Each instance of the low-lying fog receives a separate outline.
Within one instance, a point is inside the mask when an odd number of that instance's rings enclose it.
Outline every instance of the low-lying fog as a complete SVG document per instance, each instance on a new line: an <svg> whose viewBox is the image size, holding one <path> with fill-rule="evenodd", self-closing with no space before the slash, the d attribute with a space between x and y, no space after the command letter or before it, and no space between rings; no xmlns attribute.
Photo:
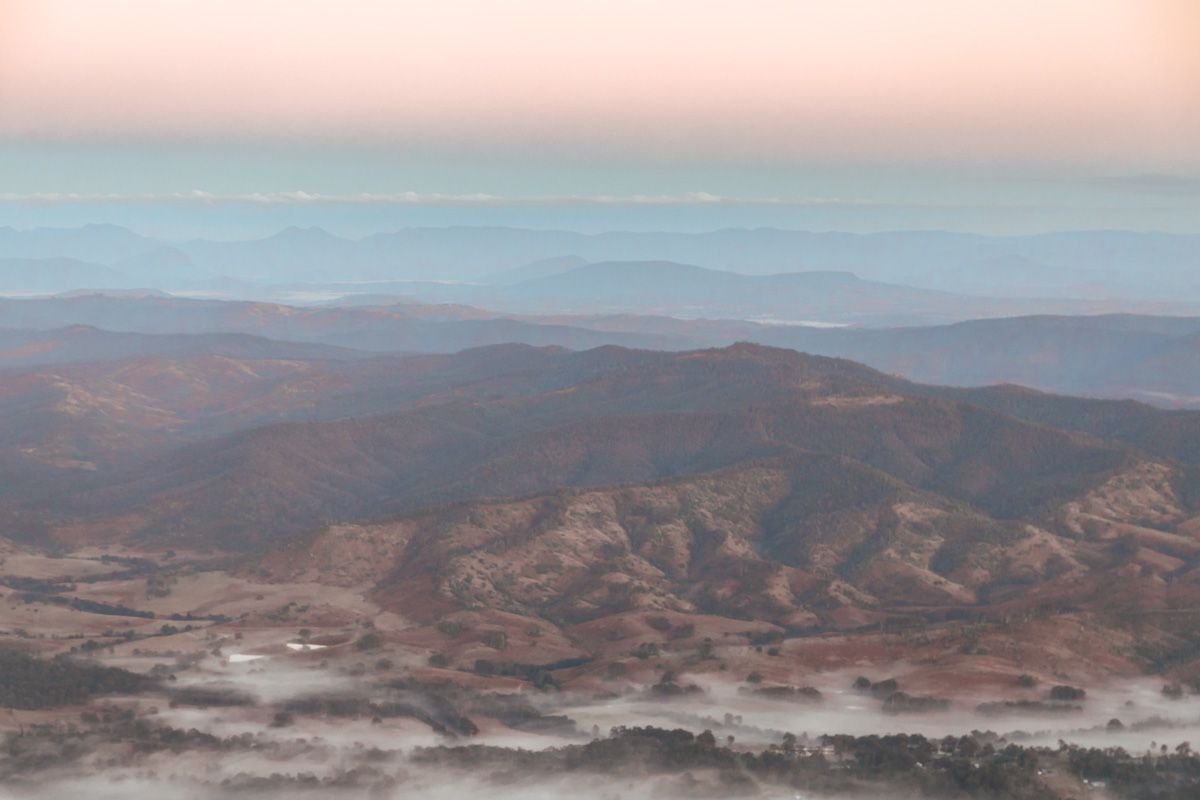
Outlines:
<svg viewBox="0 0 1200 800"><path fill-rule="evenodd" d="M559 800L566 797L576 800L694 800L699 797L722 797L715 794L697 793L695 787L676 778L622 779L616 776L572 775L555 780L521 781L507 784L481 778L431 771L409 772L402 785L390 790L321 789L308 791L294 787L276 790L216 787L188 779L135 776L115 778L94 778L65 781L19 794L6 794L0 788L0 798L6 800L60 800L67 797L85 797L91 800L219 800L252 797L256 800L293 800L298 797L330 798L334 800L397 800L416 797L422 800L472 800L477 797L492 800ZM754 795L761 800L806 800L814 796L787 789L767 789ZM840 800L877 800L882 794L856 797L839 796ZM906 800L891 794L888 800Z"/></svg>
<svg viewBox="0 0 1200 800"><path fill-rule="evenodd" d="M820 702L798 702L750 696L736 682L687 678L701 685L702 693L665 700L630 684L619 697L601 702L578 694L529 692L527 698L543 711L570 717L584 737L619 726L681 727L698 732L706 728L750 746L777 744L785 732L797 735L915 733L934 739L979 730L998 733L1026 746L1055 746L1060 740L1081 746L1120 747L1139 753L1154 745L1200 742L1200 696L1169 699L1162 694L1162 680L1142 679L1107 687L1087 686L1087 697L1076 710L1053 713L1016 709L984 715L975 706L1002 698L992 695L956 696L949 711L884 714L879 699L852 690L855 672L830 672L804 681L821 692ZM362 680L315 666L305 667L269 660L255 662L211 664L203 673L180 674L181 686L223 687L249 694L263 703L274 704L298 697L353 690ZM572 743L580 739L523 733L492 727L471 738L472 743L532 748ZM172 724L217 732L223 724L221 715L195 709L176 709L162 713ZM411 744L437 744L444 741L422 725ZM321 736L335 735L349 725L343 720ZM383 747L388 737L382 740L363 743ZM1108 728L1114 718L1122 723L1120 728ZM1043 696L1048 685L1032 696Z"/></svg>
<svg viewBox="0 0 1200 800"><path fill-rule="evenodd" d="M747 696L730 683L706 683L704 695L665 703L640 693L601 704L583 702L560 709L586 731L596 724L602 732L616 725L657 725L734 734L741 743L759 745L777 743L785 732L815 737L826 734L868 735L894 733L915 733L934 739L978 730L998 733L1021 745L1056 746L1059 741L1090 747L1121 747L1138 753L1154 745L1200 742L1200 698L1168 699L1161 692L1162 683L1142 679L1107 689L1089 689L1081 710L1050 713L1018 710L993 714L978 713L973 706L997 699L990 696L973 699L958 697L950 710L919 713L883 714L878 699L851 690L854 675L842 673L809 682L823 693L821 702L809 704ZM1109 731L1107 724L1117 718L1123 727Z"/></svg>
<svg viewBox="0 0 1200 800"><path fill-rule="evenodd" d="M427 767L410 760L416 747L476 744L536 750L586 742L616 726L651 726L713 732L720 743L757 750L779 744L787 732L814 746L822 734L918 733L932 739L989 730L1018 745L1056 747L1060 741L1097 748L1120 747L1135 754L1200 740L1200 698L1164 698L1161 682L1145 680L1107 687L1090 687L1080 710L1046 713L1022 709L1000 715L979 713L974 706L1000 697L954 698L951 710L886 715L878 698L852 690L853 673L828 673L805 681L821 691L820 701L779 700L747 694L745 685L712 681L701 683L701 692L665 699L633 685L602 700L571 693L529 691L522 696L544 713L569 717L577 731L519 732L492 720L476 719L481 732L473 737L449 739L411 717L378 719L298 714L289 725L270 725L274 708L285 701L321 694L371 696L397 691L373 683L370 675L354 677L313 660L307 665L271 658L248 662L208 659L201 667L179 672L175 687L235 692L253 697L253 703L233 707L156 706L155 722L185 731L199 731L223 738L244 736L254 745L218 751L187 747L157 751L135 759L113 757L102 749L57 771L38 772L0 789L0 797L34 800L78 796L102 799L274 797L397 798L417 795L428 800L486 797L492 800L571 797L577 800L705 796L705 785L689 783L677 775L649 779L583 772L532 780L526 775L485 767L477 775ZM340 777L365 767L388 777L384 783L338 785ZM764 789L756 797L797 798L805 795ZM151 701L138 699L143 712Z"/></svg>

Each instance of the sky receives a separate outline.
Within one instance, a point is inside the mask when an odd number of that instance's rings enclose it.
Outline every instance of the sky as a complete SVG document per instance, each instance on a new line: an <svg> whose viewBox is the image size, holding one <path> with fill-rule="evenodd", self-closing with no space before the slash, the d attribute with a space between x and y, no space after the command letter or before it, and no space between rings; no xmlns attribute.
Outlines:
<svg viewBox="0 0 1200 800"><path fill-rule="evenodd" d="M414 224L513 224L533 227L694 229L754 225L849 230L940 228L1006 233L1071 228L1124 228L1200 232L1200 1L1180 0L581 0L0 0L0 224L22 225L114 221L159 233L248 235L284 224L323 224L349 233Z"/></svg>

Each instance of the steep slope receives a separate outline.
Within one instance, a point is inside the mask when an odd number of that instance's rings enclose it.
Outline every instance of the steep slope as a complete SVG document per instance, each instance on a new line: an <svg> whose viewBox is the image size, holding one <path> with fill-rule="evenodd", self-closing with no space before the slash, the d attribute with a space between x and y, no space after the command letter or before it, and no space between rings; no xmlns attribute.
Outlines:
<svg viewBox="0 0 1200 800"><path fill-rule="evenodd" d="M484 383L495 382L497 391L528 383L530 370L561 355L561 351L514 347L469 351L457 356L361 358L361 354L317 345L279 343L238 335L150 336L131 334L100 334L83 328L47 334L13 332L8 338L22 344L14 349L17 358L72 356L126 346L176 353L120 360L47 365L0 373L0 494L26 492L32 484L45 488L67 482L78 490L110 478L109 471L125 469L186 443L280 421L333 419L392 412L410 405L450 399L467 390L485 391Z"/></svg>
<svg viewBox="0 0 1200 800"><path fill-rule="evenodd" d="M924 555L897 556L899 544L920 532L909 520L936 520L948 532L955 528L947 520L958 519L956 545L972 522L988 525L985 519L935 497L916 492L875 471L837 457L803 454L672 481L611 490L562 492L521 501L462 505L384 525L334 526L296 546L277 551L263 561L278 577L355 585L373 580L404 612L431 620L453 608L487 607L568 625L633 611L665 611L732 616L804 628L817 624L819 613L840 606L835 594L841 581L856 580L862 602L895 601L892 572L926 573L944 542L940 537L923 541ZM925 593L911 591L904 602L974 602L974 591L929 574ZM813 491L842 486L816 502ZM973 578L981 586L988 579L982 573ZM897 521L898 508L909 518Z"/></svg>
<svg viewBox="0 0 1200 800"><path fill-rule="evenodd" d="M1042 425L1081 433L1133 446L1159 457L1178 461L1190 467L1200 466L1200 412L1185 410L1164 410L1130 400L1095 400L1044 393L1017 386L999 386L971 389L958 389L942 387L917 389L944 397L959 399Z"/></svg>
<svg viewBox="0 0 1200 800"><path fill-rule="evenodd" d="M0 393L4 494L15 499L37 485L42 495L70 487L70 497L52 504L61 512L87 520L136 510L147 515L140 530L243 541L298 531L321 519L393 513L474 497L529 495L565 486L599 486L656 480L807 449L842 455L881 469L910 485L962 500L1002 518L1034 513L1056 498L1073 495L1137 457L1123 447L1189 465L1200 463L1200 414L1158 411L1147 406L1051 396L1011 389L958 390L910 384L850 363L743 345L722 350L675 354L605 348L581 353L513 346L467 351L457 355L367 359L153 358L10 373ZM1200 493L1197 469L1172 466L1171 479L1188 503ZM1116 446L1073 438L1065 429L1116 442Z"/></svg>
<svg viewBox="0 0 1200 800"><path fill-rule="evenodd" d="M119 545L147 552L206 552L263 580L336 586L370 599L409 623L387 635L463 669L501 670L531 679L547 671L656 679L664 668L773 670L781 681L803 660L844 664L913 658L931 668L1013 675L1028 669L1055 676L1081 657L1101 673L1183 668L1193 662L1197 639L1186 623L1200 602L1200 538L1195 469L1163 454L1172 430L1195 437L1195 415L1007 389L962 390L912 384L851 362L746 344L677 354L606 347L584 352L505 346L442 356L338 360L164 358L7 373L0 385L0 518L4 537L25 546ZM804 647L777 661L785 635L804 635Z"/></svg>
<svg viewBox="0 0 1200 800"><path fill-rule="evenodd" d="M1011 681L1019 672L1137 672L1186 662L1196 637L1178 631L1172 618L1187 619L1199 595L1200 541L1192 534L1128 534L1095 527L1088 534L1061 525L994 520L965 505L915 489L850 459L800 452L688 477L610 489L561 491L520 500L463 503L383 522L331 524L269 552L256 564L255 573L275 580L370 588L375 600L421 626L406 638L435 649L460 670L511 662L514 675L537 675L539 638L567 639L588 656L558 668L569 675L646 676L669 665L703 673L729 660L786 678L800 664L827 670L820 654L858 665L904 658L955 680ZM1135 467L1058 511L1069 516L1086 504L1092 523L1138 513L1139 501L1120 488L1154 480ZM1065 625L1102 635L1107 647L1062 640ZM763 648L786 637L800 636L785 661ZM1091 652L1097 663L1082 666L1074 656ZM1165 529L1179 519L1158 519ZM821 638L836 631L855 635Z"/></svg>
<svg viewBox="0 0 1200 800"><path fill-rule="evenodd" d="M1025 423L966 403L901 393L902 383L850 363L743 345L722 350L670 354L604 349L576 354L542 354L520 381L490 380L463 386L394 414L334 421L269 426L174 453L73 502L73 513L89 516L137 512L143 521L131 535L181 537L252 546L299 532L322 520L414 511L434 503L540 493L554 489L652 481L803 451L847 458L883 472L906 484L969 503L993 516L1017 518L1044 513L1062 498L1078 496L1137 459L1122 448Z"/></svg>

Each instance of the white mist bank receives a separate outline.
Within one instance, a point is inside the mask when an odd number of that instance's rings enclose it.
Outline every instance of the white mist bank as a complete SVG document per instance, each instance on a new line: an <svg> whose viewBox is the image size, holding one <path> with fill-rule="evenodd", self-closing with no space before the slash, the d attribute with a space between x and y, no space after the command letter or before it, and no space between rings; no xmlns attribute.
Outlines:
<svg viewBox="0 0 1200 800"><path fill-rule="evenodd" d="M1080 711L1048 713L1014 709L1005 713L986 714L975 711L978 704L1013 698L988 695L956 699L947 711L889 714L882 712L880 699L851 690L852 675L840 673L814 677L811 683L823 693L819 702L786 701L744 694L736 684L717 681L703 683L704 693L665 701L640 692L599 704L586 701L567 705L556 712L572 717L583 732L595 726L603 733L618 725L644 725L698 729L710 726L718 736L734 735L739 743L761 747L777 743L784 732L815 737L832 733L859 736L905 733L935 738L962 735L976 730L1014 736L1015 744L1055 747L1059 741L1090 747L1121 747L1136 753L1158 746L1200 741L1200 696L1173 700L1162 696L1160 681L1137 680L1106 688L1090 688ZM1024 699L1043 699L1049 687L1044 685ZM1105 726L1116 718L1124 728L1110 732ZM727 713L735 719L726 723Z"/></svg>
<svg viewBox="0 0 1200 800"><path fill-rule="evenodd" d="M1098 748L1121 747L1135 756L1150 749L1200 741L1200 698L1167 699L1156 681L1141 680L1105 687L1090 687L1081 711L1054 715L1023 712L996 716L977 713L976 704L1012 698L959 696L948 711L891 715L882 712L880 699L851 691L852 674L842 673L810 676L821 693L820 702L799 702L748 695L731 682L706 681L702 693L667 699L657 698L642 687L627 687L627 693L603 700L576 694L526 692L521 695L545 714L565 715L575 722L579 735L519 731L479 716L479 735L448 739L412 718L350 718L297 713L287 725L272 725L275 712L287 700L319 694L385 697L390 690L371 674L355 677L315 664L303 666L274 659L238 664L208 660L201 667L178 674L176 686L241 691L256 698L252 706L162 708L148 721L187 731L199 731L221 737L248 737L247 743L228 749L182 748L139 755L124 745L102 748L81 761L27 776L23 782L0 787L0 800L49 800L82 795L101 800L155 800L166 797L188 800L278 799L310 796L338 800L395 800L417 796L427 800L548 800L569 795L576 800L693 799L720 789L715 776L698 770L696 786L687 783L683 774L649 777L573 772L569 775L527 775L501 760L472 772L436 770L410 759L417 748L441 745L481 745L538 750L585 742L620 725L712 730L720 743L733 736L735 749L761 750L781 742L786 732L812 743L822 734L875 735L907 732L933 739L990 730L1021 746L1057 748L1059 742ZM378 778L369 788L346 788L338 782L365 769ZM817 796L763 787L755 798L817 800ZM1048 685L1027 693L1043 698ZM1111 719L1120 719L1121 729L1107 729Z"/></svg>
<svg viewBox="0 0 1200 800"><path fill-rule="evenodd" d="M150 777L146 775L102 775L94 778L69 780L10 793L0 788L0 800L61 800L66 797L86 797L92 800L231 800L237 798L259 800L292 800L309 797L322 800L409 800L415 796L426 800L559 800L567 796L575 800L696 800L697 796L722 797L713 786L698 794L696 785L678 775L630 778L578 773L551 780L519 780L505 784L481 778L443 772L410 770L401 784L391 789L287 788L268 790L227 789L186 777ZM818 800L821 795L778 787L763 787L752 795L757 800ZM838 794L836 800L879 800L880 794L854 795ZM888 800L925 800L918 796L890 792Z"/></svg>
<svg viewBox="0 0 1200 800"><path fill-rule="evenodd" d="M789 701L746 694L743 685L720 680L699 680L703 693L664 700L632 685L619 697L598 701L584 695L528 692L524 698L547 714L564 715L574 721L582 737L597 731L603 736L616 726L680 727L695 731L711 728L721 737L732 735L746 747L776 744L785 732L816 737L826 734L866 735L894 733L918 734L931 738L961 735L976 730L1015 735L1014 742L1030 746L1056 746L1060 740L1088 747L1122 747L1132 752L1185 742L1200 742L1200 696L1172 700L1161 694L1161 681L1141 679L1110 686L1084 686L1088 693L1079 711L1046 712L1013 708L998 714L979 713L975 706L995 701L1044 699L1050 687L1045 684L1031 691L958 696L947 711L884 714L880 699L851 690L854 673L840 672L811 676L806 682L821 691L820 702ZM228 689L248 694L264 706L313 695L366 692L380 698L387 694L369 676L355 677L316 665L300 666L275 659L239 664L205 662L201 669L179 675L178 686ZM297 724L311 734L387 747L390 734L364 722L300 718ZM517 731L481 720L481 732L471 742L534 749L579 742L579 738ZM200 712L189 708L185 727L228 735L230 730L244 731L236 709L216 709ZM416 723L405 727L403 746L436 744L441 737ZM1107 730L1110 720L1120 720L1121 729ZM184 710L163 711L166 718Z"/></svg>

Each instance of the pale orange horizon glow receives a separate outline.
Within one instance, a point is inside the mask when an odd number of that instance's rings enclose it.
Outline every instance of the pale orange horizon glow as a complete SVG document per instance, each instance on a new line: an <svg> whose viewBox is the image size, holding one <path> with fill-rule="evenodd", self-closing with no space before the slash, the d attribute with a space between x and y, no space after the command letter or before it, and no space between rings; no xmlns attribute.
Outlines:
<svg viewBox="0 0 1200 800"><path fill-rule="evenodd" d="M586 0L439 0L433 3L372 0L0 0L0 137L30 139L82 138L361 137L400 142L446 142L465 148L585 147L595 151L668 151L715 157L995 160L1006 159L1196 164L1200 154L1200 3L1193 0L841 0L835 3L800 0Z"/></svg>

